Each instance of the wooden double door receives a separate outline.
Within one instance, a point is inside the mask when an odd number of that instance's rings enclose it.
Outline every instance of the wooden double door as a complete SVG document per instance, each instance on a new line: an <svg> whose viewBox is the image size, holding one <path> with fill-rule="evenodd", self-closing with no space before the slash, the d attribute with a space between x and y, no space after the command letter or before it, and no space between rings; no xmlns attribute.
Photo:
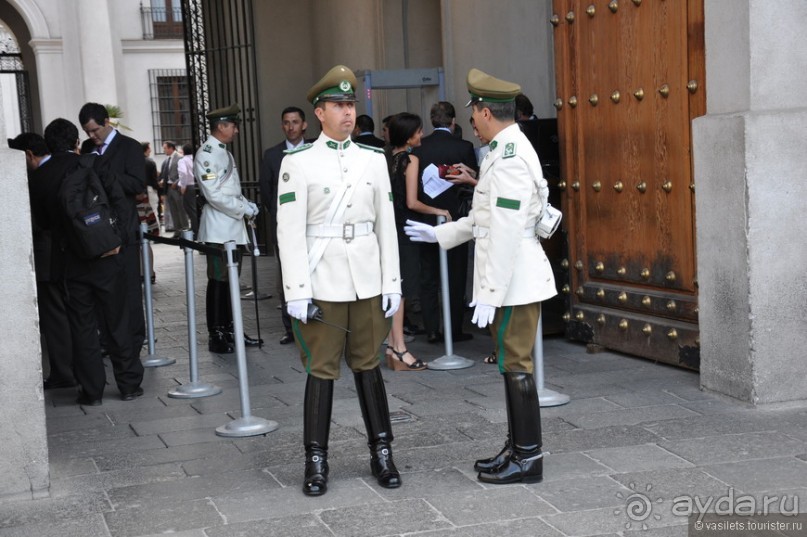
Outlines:
<svg viewBox="0 0 807 537"><path fill-rule="evenodd" d="M699 368L698 314L695 233L695 186L692 173L691 120L705 113L703 21L703 0L553 0L553 14L558 120L561 156L561 191L569 253L562 263L567 279L562 291L567 295L566 336L616 350L694 369Z"/></svg>

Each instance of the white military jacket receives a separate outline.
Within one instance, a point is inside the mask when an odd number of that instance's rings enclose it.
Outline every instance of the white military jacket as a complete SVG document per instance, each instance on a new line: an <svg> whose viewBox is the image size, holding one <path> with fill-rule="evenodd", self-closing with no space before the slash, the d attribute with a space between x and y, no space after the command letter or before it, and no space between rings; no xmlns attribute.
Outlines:
<svg viewBox="0 0 807 537"><path fill-rule="evenodd" d="M497 307L527 304L545 300L557 294L550 264L537 238L533 237L532 230L545 202L548 191L537 154L516 123L501 130L490 143L490 149L481 163L478 183L474 191L472 209L468 216L434 228L441 247L450 248L474 238L474 226L477 230L475 253L473 297L477 302Z"/></svg>
<svg viewBox="0 0 807 537"><path fill-rule="evenodd" d="M382 152L356 144L349 140L338 142L322 134L314 142L288 152L282 161L278 183L277 234L286 301L310 298L334 302L342 302L368 298L382 294L401 293L398 247L391 190L386 160ZM339 237L322 237L318 230L325 223L335 199L343 194L344 213L328 226ZM341 236L351 236L350 226L343 231L345 224L373 230L347 240ZM321 258L310 272L309 253L323 247Z"/></svg>
<svg viewBox="0 0 807 537"><path fill-rule="evenodd" d="M194 160L194 175L197 186L207 201L203 208L197 240L203 242L218 243L222 244L233 239L238 245L247 244L248 238L243 218L247 208L247 201L242 195L239 175L234 159L224 144L211 135L196 153Z"/></svg>

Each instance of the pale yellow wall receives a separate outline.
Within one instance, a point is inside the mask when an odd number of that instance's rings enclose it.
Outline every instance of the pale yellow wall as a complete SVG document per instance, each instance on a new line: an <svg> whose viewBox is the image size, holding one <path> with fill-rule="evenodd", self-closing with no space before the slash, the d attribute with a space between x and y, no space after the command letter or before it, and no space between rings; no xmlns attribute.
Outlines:
<svg viewBox="0 0 807 537"><path fill-rule="evenodd" d="M473 139L468 124L469 114L461 107L467 100L465 77L470 67L477 67L499 77L520 83L532 101L539 117L554 117L554 86L550 24L551 0L372 0L274 0L254 3L262 136L265 148L280 141L279 113L287 105L301 106L309 117L309 137L320 132L312 108L305 100L306 91L333 65L342 63L357 71L364 70L443 67L446 73L447 99L456 105L465 139ZM377 90L373 95L376 130L380 134L380 117L405 110L422 115L429 132L428 109L438 98L437 89ZM366 113L360 101L358 113ZM409 38L403 39L406 25ZM409 24L404 25L404 10Z"/></svg>
<svg viewBox="0 0 807 537"><path fill-rule="evenodd" d="M460 103L457 120L462 126L466 139L470 139L469 112L465 109L459 110L467 101L466 78L469 69L475 67L494 76L520 84L524 93L530 98L538 118L555 117L554 100L554 71L552 41L552 27L549 23L551 0L503 0L494 2L483 0L442 0L443 18L450 22L444 33L445 68L449 91L456 103Z"/></svg>

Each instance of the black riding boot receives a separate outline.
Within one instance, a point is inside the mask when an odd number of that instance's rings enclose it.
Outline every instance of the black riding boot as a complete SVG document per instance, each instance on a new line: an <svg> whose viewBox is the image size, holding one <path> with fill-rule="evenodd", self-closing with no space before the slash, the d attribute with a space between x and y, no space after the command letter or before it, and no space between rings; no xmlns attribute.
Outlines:
<svg viewBox="0 0 807 537"><path fill-rule="evenodd" d="M512 452L506 462L497 468L487 471L482 471L477 475L480 481L493 484L503 484L520 482L527 483L536 483L542 481L542 462L540 412L536 387L533 375L528 373L504 373L507 402L509 413L508 417Z"/></svg>
<svg viewBox="0 0 807 537"><path fill-rule="evenodd" d="M478 472L491 472L495 471L506 463L509 459L512 453L511 432L511 407L510 397L506 395L506 404L508 428L506 441L503 447L498 454L490 458L477 460L474 465L474 469ZM507 383L505 383L505 390L507 390Z"/></svg>
<svg viewBox="0 0 807 537"><path fill-rule="evenodd" d="M329 470L327 459L328 442L332 407L333 385L333 380L320 379L309 375L306 384L304 404L304 436L305 458L305 474L303 488L304 495L315 496L324 494L327 490L327 482Z"/></svg>
<svg viewBox="0 0 807 537"><path fill-rule="evenodd" d="M228 342L234 349L235 345L234 323L232 317L232 307L230 303L230 292L229 281L217 282L220 286L220 291L224 299L223 306L221 312L222 318L224 321L224 331ZM263 340L250 337L246 333L242 333L245 347L254 347L263 345Z"/></svg>
<svg viewBox="0 0 807 537"><path fill-rule="evenodd" d="M371 370L353 373L360 405L368 436L368 444L371 454L371 470L380 485L385 488L396 488L400 486L402 481L393 461L391 449L391 443L393 439L386 393L380 367Z"/></svg>
<svg viewBox="0 0 807 537"><path fill-rule="evenodd" d="M224 354L234 352L232 344L227 341L225 320L222 316L222 300L220 282L213 280L208 280L206 299L206 313L209 336L209 351L215 353Z"/></svg>

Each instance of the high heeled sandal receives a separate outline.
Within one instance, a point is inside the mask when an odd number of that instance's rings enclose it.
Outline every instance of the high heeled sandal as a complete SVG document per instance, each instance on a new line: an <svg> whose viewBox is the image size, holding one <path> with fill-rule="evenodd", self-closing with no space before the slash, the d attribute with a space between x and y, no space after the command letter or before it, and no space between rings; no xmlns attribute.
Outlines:
<svg viewBox="0 0 807 537"><path fill-rule="evenodd" d="M413 364L407 364L404 360L404 355L408 353L414 358L408 350L405 350L400 352L395 350L394 348L388 347L392 352L396 359L389 355L387 357L387 364L389 368L395 371L419 371L427 369L427 365L418 358Z"/></svg>
<svg viewBox="0 0 807 537"><path fill-rule="evenodd" d="M483 363L488 364L497 364L498 362L497 356L496 356L495 352L492 352L492 353L484 357L483 362Z"/></svg>

